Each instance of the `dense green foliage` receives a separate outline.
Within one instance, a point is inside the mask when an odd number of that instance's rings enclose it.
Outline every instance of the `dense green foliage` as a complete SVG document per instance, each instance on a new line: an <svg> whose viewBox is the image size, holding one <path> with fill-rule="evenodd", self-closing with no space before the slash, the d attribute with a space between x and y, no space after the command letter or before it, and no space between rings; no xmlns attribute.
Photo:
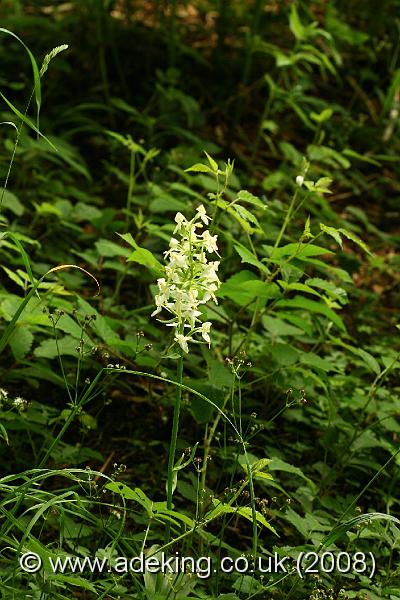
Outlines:
<svg viewBox="0 0 400 600"><path fill-rule="evenodd" d="M383 0L378 11L371 0L259 1L94 0L46 3L3 0L0 34L0 354L0 527L1 531L0 586L1 598L182 600L192 598L228 600L263 599L399 599L399 400L398 289L399 195L400 25L397 0ZM212 557L216 568L221 557L245 557L252 570L241 572L154 574L117 571L115 557L156 556ZM103 570L52 570L51 561L69 556L106 558L113 568ZM315 573L295 569L300 553L318 552L323 559ZM18 561L29 552L38 554L44 567L33 574ZM185 313L176 298L189 290L195 307ZM192 242L187 222L203 216ZM285 562L286 570L265 568L269 560Z"/></svg>

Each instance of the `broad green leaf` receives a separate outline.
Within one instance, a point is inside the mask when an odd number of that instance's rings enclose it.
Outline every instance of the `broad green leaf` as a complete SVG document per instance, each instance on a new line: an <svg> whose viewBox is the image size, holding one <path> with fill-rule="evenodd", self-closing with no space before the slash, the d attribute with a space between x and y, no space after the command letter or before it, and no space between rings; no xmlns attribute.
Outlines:
<svg viewBox="0 0 400 600"><path fill-rule="evenodd" d="M318 369L328 372L334 370L338 370L334 363L328 360L322 358L316 354L312 352L303 352L298 360L302 363Z"/></svg>
<svg viewBox="0 0 400 600"><path fill-rule="evenodd" d="M346 349L353 354L360 357L369 368L372 371L378 375L381 373L381 368L377 360L368 352L361 348L356 347L346 343L342 340L340 338L331 336L331 341L336 345L342 347Z"/></svg>
<svg viewBox="0 0 400 600"><path fill-rule="evenodd" d="M78 343L76 337L68 336L64 336L59 339L57 344L55 339L46 339L41 342L39 346L36 347L34 351L34 355L38 357L52 359L56 358L60 354L62 357L67 355L77 357L78 355L76 350Z"/></svg>
<svg viewBox="0 0 400 600"><path fill-rule="evenodd" d="M4 188L0 187L0 210L3 208L9 210L17 216L21 216L24 212L24 207L20 201L15 194Z"/></svg>
<svg viewBox="0 0 400 600"><path fill-rule="evenodd" d="M252 223L255 227L257 232L262 233L262 229L258 220L251 212L244 207L238 204L234 204L232 208L236 211L241 218L248 222ZM231 209L228 211L231 212Z"/></svg>
<svg viewBox="0 0 400 600"><path fill-rule="evenodd" d="M259 208L263 210L264 210L268 207L267 206L262 200L255 196L251 193L245 190L240 190L237 194L237 199L243 202L246 202Z"/></svg>
<svg viewBox="0 0 400 600"><path fill-rule="evenodd" d="M321 231L322 231L328 235L329 235L338 243L341 248L342 246L342 239L338 230L335 228L328 226L327 226L322 223L320 223L320 227Z"/></svg>
<svg viewBox="0 0 400 600"><path fill-rule="evenodd" d="M294 336L304 335L304 331L299 328L292 325L286 322L280 318L274 316L264 315L262 318L262 323L265 328L275 337Z"/></svg>
<svg viewBox="0 0 400 600"><path fill-rule="evenodd" d="M207 165L205 165L201 163L197 163L186 169L185 168L185 172L196 172L209 173L213 173L213 170Z"/></svg>
<svg viewBox="0 0 400 600"><path fill-rule="evenodd" d="M311 489L315 490L316 486L313 481L308 478L303 472L300 468L292 465L277 457L271 459L268 467L270 471L281 471L293 474L301 478L307 482L311 488Z"/></svg>
<svg viewBox="0 0 400 600"><path fill-rule="evenodd" d="M279 297L281 295L278 286L274 283L269 283L259 280L254 274L247 270L243 270L229 278L227 281L222 283L217 293L217 297L225 298L229 298L239 305L243 306L254 300L258 297L266 299Z"/></svg>
<svg viewBox="0 0 400 600"><path fill-rule="evenodd" d="M287 300L283 299L279 299L277 302L280 306L304 309L304 310L309 311L312 313L322 314L335 324L341 331L345 332L346 330L345 326L341 318L331 309L327 306L321 302L317 302L312 300L307 299L302 296L297 295L295 298Z"/></svg>
<svg viewBox="0 0 400 600"><path fill-rule="evenodd" d="M99 239L95 244L96 249L99 255L105 257L127 257L132 253L128 249L121 246L109 240L103 239Z"/></svg>
<svg viewBox="0 0 400 600"><path fill-rule="evenodd" d="M285 293L291 291L301 291L307 293L309 293L316 296L321 297L321 295L315 290L309 286L305 284L301 283L289 283L282 280L278 280L277 283L284 289Z"/></svg>
<svg viewBox="0 0 400 600"><path fill-rule="evenodd" d="M27 355L31 348L33 343L34 337L32 333L27 327L22 324L18 324L9 339L9 343L11 347L14 356L16 360L21 360Z"/></svg>
<svg viewBox="0 0 400 600"><path fill-rule="evenodd" d="M153 254L147 249L138 247L127 259L128 262L135 262L144 266L153 274L156 276L161 276L164 271L163 266Z"/></svg>
<svg viewBox="0 0 400 600"><path fill-rule="evenodd" d="M270 348L270 352L274 360L281 366L288 366L293 364L297 362L299 357L299 352L295 348L288 344L282 343L276 343Z"/></svg>
<svg viewBox="0 0 400 600"><path fill-rule="evenodd" d="M326 248L314 244L297 242L299 243L292 242L277 248L274 251L271 247L263 246L266 250L273 250L272 255L274 259L286 258L292 256L299 260L306 261L310 257L318 256L328 254L332 254L334 253Z"/></svg>
<svg viewBox="0 0 400 600"><path fill-rule="evenodd" d="M244 246L238 243L234 243L234 247L236 251L239 255L242 263L250 264L258 268L262 273L269 274L268 268L259 260L258 260L250 250Z"/></svg>

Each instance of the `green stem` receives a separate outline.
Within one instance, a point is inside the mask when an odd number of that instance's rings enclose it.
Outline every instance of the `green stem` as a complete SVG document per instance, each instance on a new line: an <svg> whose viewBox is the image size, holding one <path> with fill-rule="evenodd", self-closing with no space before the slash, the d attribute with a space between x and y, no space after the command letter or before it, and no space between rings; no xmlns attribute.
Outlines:
<svg viewBox="0 0 400 600"><path fill-rule="evenodd" d="M174 478L174 469L176 449L179 424L179 420L181 404L182 392L183 364L183 354L180 350L180 356L177 367L177 383L176 396L174 408L173 421L170 444L168 465L167 484L167 509L172 511L172 502Z"/></svg>

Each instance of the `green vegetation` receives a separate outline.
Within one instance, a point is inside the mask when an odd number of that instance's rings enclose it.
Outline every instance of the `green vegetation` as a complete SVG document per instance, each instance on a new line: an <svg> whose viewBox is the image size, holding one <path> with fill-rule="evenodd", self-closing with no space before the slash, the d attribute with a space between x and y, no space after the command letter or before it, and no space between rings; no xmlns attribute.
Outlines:
<svg viewBox="0 0 400 600"><path fill-rule="evenodd" d="M299 599L326 600L400 599L399 534L399 321L399 195L400 25L397 0L369 1L315 0L253 1L97 0L58 2L3 0L0 34L0 357L0 463L1 599L206 600ZM162 573L150 567L164 557L188 558L185 569L175 564Z"/></svg>

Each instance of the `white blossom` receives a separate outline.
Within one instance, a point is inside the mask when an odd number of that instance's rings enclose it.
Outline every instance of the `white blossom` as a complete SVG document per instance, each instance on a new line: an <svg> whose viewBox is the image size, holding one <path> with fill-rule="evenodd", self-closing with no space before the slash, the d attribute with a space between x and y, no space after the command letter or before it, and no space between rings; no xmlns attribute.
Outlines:
<svg viewBox="0 0 400 600"><path fill-rule="evenodd" d="M164 269L166 275L157 280L158 293L155 297L156 308L151 315L156 316L164 310L170 314L170 319L164 322L167 326L175 328L174 340L186 354L189 350L188 342L200 342L192 337L196 334L200 334L205 342L211 343L210 334L211 322L206 322L200 325L202 312L198 308L210 300L217 302L215 294L219 287L220 283L217 273L220 261L208 261L208 254L218 252L217 235L211 235L209 231L202 228L210 223L210 218L202 204L197 208L195 217L189 222L181 212L176 213L174 235L178 233L177 237L172 237L169 243L169 248L164 254L167 263ZM201 233L197 234L197 229L203 229Z"/></svg>
<svg viewBox="0 0 400 600"><path fill-rule="evenodd" d="M302 175L298 175L296 178L296 183L300 188L303 185L304 181L304 176Z"/></svg>
<svg viewBox="0 0 400 600"><path fill-rule="evenodd" d="M210 345L210 341L211 342L209 334L211 326L211 322L204 322L201 327L201 334L204 340Z"/></svg>
<svg viewBox="0 0 400 600"><path fill-rule="evenodd" d="M174 339L180 346L185 353L188 353L189 351L188 345L188 341L192 341L190 336L185 336L182 334L176 333Z"/></svg>

